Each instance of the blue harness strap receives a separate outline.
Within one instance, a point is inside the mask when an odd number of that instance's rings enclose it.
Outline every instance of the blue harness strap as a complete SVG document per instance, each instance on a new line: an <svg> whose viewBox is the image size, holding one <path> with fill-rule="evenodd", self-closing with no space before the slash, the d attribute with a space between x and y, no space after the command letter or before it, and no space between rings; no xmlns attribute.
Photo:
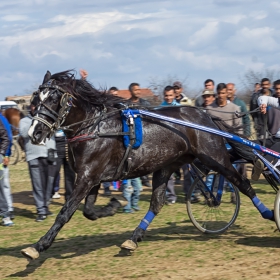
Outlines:
<svg viewBox="0 0 280 280"><path fill-rule="evenodd" d="M130 132L129 124L130 118L133 118L134 123L135 137L135 142L131 148L136 149L141 146L141 145L143 141L142 119L140 115L139 110L131 109L126 109L121 112L121 116L123 128L123 132ZM123 138L124 147L127 148L127 147L130 143L130 136L128 135L124 135Z"/></svg>

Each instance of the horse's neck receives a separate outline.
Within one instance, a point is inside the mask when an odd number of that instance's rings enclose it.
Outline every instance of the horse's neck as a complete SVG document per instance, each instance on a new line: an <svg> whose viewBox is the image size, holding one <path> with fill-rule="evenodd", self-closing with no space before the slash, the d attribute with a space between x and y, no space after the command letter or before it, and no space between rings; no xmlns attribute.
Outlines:
<svg viewBox="0 0 280 280"><path fill-rule="evenodd" d="M83 124L82 121L92 117L93 119L97 113L97 110L95 110L91 113L85 112L82 108L78 107L72 107L65 121L62 126L65 127L63 126L74 125L69 128L72 130L66 130L65 133L66 137L69 138L76 136L77 131L86 123L88 123L91 121L86 121ZM76 124L77 122L77 126L72 124Z"/></svg>

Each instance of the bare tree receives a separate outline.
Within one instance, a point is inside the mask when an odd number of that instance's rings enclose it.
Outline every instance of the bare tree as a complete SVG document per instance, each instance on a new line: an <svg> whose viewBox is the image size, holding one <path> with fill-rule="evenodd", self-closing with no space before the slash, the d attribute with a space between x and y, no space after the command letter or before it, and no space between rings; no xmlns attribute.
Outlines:
<svg viewBox="0 0 280 280"><path fill-rule="evenodd" d="M158 98L162 100L163 98L163 91L166 86L170 85L172 86L175 81L179 81L181 82L184 89L184 93L188 91L188 76L184 77L185 78L180 78L175 75L171 75L169 74L168 76L164 78L160 78L155 76L149 78L148 83L148 88L152 90L152 91Z"/></svg>
<svg viewBox="0 0 280 280"><path fill-rule="evenodd" d="M255 84L261 82L262 78L267 78L272 82L280 78L280 70L270 69L265 69L262 71L257 71L250 69L248 70L247 70L243 76L239 77L242 87L238 90L239 94L237 95L242 95L242 97L246 103L249 103L251 98L252 93L254 89Z"/></svg>
<svg viewBox="0 0 280 280"><path fill-rule="evenodd" d="M31 85L29 89L25 89L24 92L25 95L30 95L35 91L38 89L41 84L38 80L37 82L35 82Z"/></svg>

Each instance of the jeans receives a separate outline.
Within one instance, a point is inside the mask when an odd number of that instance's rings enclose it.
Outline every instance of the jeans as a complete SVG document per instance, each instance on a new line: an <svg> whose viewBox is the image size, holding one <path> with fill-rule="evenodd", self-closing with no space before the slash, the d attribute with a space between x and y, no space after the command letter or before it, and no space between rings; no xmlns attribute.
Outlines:
<svg viewBox="0 0 280 280"><path fill-rule="evenodd" d="M139 177L137 178L125 180L122 181L123 194L123 198L124 197L127 199L128 203L123 209L126 210L131 210L131 208L136 207L138 207L139 198L141 187L142 187L140 178Z"/></svg>
<svg viewBox="0 0 280 280"><path fill-rule="evenodd" d="M0 161L1 165L0 172L0 215L3 217L9 217L9 213L8 204L6 200L6 198L4 192L4 173L2 164L3 158L1 154L0 156Z"/></svg>
<svg viewBox="0 0 280 280"><path fill-rule="evenodd" d="M4 194L8 205L8 209L11 213L13 210L13 203L12 198L10 185L9 178L9 170L8 166L4 166L3 168L4 176L3 180L4 186Z"/></svg>
<svg viewBox="0 0 280 280"><path fill-rule="evenodd" d="M212 175L208 175L207 174L205 183L209 190L210 189L212 192L213 190L213 186L212 186L214 182L214 174L210 174ZM224 188L227 184L229 186L230 192L234 192L234 191L233 187L231 183L225 179L224 180ZM233 167L236 168L236 164L233 164Z"/></svg>

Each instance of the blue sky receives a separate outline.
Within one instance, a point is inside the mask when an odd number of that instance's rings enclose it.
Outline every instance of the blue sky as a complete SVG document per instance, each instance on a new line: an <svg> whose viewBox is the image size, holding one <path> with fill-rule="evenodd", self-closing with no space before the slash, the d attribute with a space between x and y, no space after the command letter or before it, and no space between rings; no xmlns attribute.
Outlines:
<svg viewBox="0 0 280 280"><path fill-rule="evenodd" d="M86 69L89 73L89 79L97 88L101 86L125 88L132 82L138 82L144 87L148 86L150 77L162 79L170 75L183 79L187 77L188 88L201 88L205 79L212 78L217 82L234 82L238 85L240 76L247 70L261 71L265 69L280 70L278 59L280 55L280 1L242 0L199 0L195 1L119 0L85 0L81 1L63 0L10 0L0 2L0 99L3 100L5 96L25 94L41 82L46 71L53 73L69 69Z"/></svg>

